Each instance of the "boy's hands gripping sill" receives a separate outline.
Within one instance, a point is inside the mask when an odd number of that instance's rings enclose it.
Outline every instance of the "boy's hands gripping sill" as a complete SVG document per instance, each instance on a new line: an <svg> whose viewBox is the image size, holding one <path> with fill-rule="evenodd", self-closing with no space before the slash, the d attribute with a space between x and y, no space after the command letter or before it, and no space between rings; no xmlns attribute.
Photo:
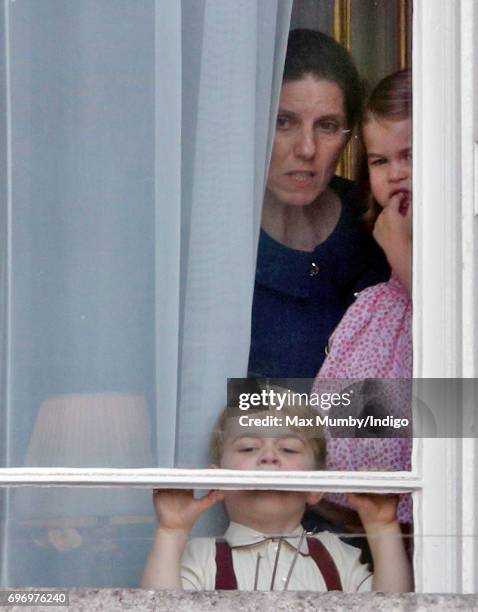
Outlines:
<svg viewBox="0 0 478 612"><path fill-rule="evenodd" d="M347 500L358 513L365 530L374 563L374 572L372 584L372 591L393 592L407 592L413 590L413 581L410 563L404 548L401 529L396 517L397 504L398 500L396 496L379 495L347 494Z"/></svg>
<svg viewBox="0 0 478 612"><path fill-rule="evenodd" d="M191 530L198 518L209 508L225 497L221 491L211 491L206 495L200 498L195 498L192 490L161 490L155 489L153 493L153 501L159 524L156 530L152 547L144 569L141 584L142 588L167 589L182 589L180 575L181 559Z"/></svg>

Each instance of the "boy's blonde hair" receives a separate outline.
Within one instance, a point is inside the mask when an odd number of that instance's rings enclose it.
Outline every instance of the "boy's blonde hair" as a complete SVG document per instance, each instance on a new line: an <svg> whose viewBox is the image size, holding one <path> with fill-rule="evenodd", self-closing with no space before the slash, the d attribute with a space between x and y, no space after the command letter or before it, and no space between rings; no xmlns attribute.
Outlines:
<svg viewBox="0 0 478 612"><path fill-rule="evenodd" d="M223 454L227 423L229 419L244 416L262 417L270 415L281 417L298 417L298 419L312 419L313 426L300 425L290 426L290 430L301 434L310 446L314 455L317 469L321 469L325 466L326 452L326 441L321 427L315 425L317 413L304 401L304 394L295 393L283 388L284 393L289 392L292 401L286 401L280 412L276 407L265 404L245 410L241 410L235 406L229 406L223 409L219 415L210 436L209 451L211 459L215 464L219 464Z"/></svg>

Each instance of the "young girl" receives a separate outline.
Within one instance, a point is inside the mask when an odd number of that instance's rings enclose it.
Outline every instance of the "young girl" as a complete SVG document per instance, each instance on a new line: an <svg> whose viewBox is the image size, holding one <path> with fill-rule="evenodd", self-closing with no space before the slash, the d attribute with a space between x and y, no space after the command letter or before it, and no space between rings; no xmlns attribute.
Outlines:
<svg viewBox="0 0 478 612"><path fill-rule="evenodd" d="M364 151L363 173L359 181L368 193L368 209L364 219L373 230L373 236L384 252L392 270L390 280L368 288L358 294L354 303L349 309L330 338L328 355L315 380L312 392L321 393L327 379L410 379L412 375L411 299L411 256L412 230L411 226L412 172L411 77L409 71L399 71L383 79L372 93L366 105L360 128L360 138ZM335 470L410 470L411 441L407 438L377 439L363 437L355 438L335 438L330 431L327 446L327 469ZM396 406L398 393L398 416L410 418L411 385L398 383L392 386ZM412 523L410 496L401 495L397 515L401 523ZM347 506L343 495L329 495L327 499Z"/></svg>

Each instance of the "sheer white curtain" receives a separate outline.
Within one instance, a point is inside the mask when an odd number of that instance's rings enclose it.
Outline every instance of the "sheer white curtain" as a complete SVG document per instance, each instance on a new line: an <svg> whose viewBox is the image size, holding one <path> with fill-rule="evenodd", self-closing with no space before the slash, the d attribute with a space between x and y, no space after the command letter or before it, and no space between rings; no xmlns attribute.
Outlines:
<svg viewBox="0 0 478 612"><path fill-rule="evenodd" d="M224 400L227 377L244 375L247 366L250 314L262 192L290 16L291 0L141 0L4 0L0 34L5 55L0 60L2 82L0 171L4 177L1 208L1 379L2 387L0 448L2 465L201 466L206 463L207 435ZM3 585L137 585L153 524L148 491L28 490L4 491L0 499L2 526L1 576Z"/></svg>

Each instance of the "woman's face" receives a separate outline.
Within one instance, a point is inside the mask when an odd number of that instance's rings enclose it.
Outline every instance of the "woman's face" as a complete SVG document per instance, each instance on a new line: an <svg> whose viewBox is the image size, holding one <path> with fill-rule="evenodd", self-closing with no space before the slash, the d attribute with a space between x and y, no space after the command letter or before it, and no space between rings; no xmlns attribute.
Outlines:
<svg viewBox="0 0 478 612"><path fill-rule="evenodd" d="M343 92L337 84L331 81L318 79L310 75L296 81L287 81L282 85L275 137L266 189L266 197L286 205L301 206L310 204L326 190L328 184L335 172L340 155L347 140L347 135L343 130L347 128Z"/></svg>

